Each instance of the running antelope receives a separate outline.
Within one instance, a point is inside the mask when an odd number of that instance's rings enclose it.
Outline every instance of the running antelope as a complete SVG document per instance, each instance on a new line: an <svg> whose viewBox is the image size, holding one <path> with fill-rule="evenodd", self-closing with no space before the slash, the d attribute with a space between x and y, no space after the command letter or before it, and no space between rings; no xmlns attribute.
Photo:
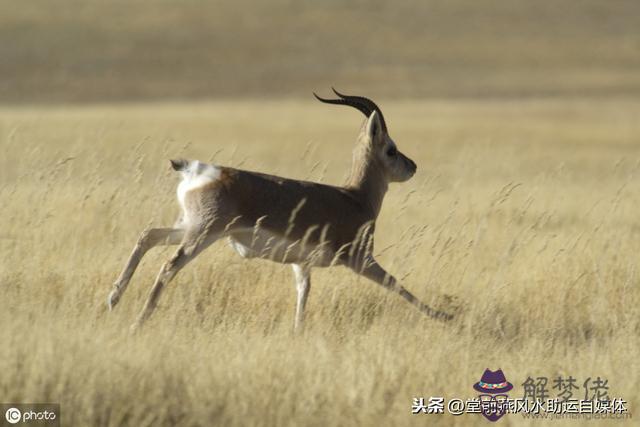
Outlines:
<svg viewBox="0 0 640 427"><path fill-rule="evenodd" d="M142 311L132 329L136 329L151 315L166 284L188 263L214 242L224 237L241 256L247 258L257 257L292 265L297 289L297 300L294 324L294 331L302 328L305 306L310 288L310 272L312 267L345 266L385 288L398 294L426 315L438 319L449 320L453 316L429 307L400 285L394 277L383 269L372 255L375 223L390 182L408 181L416 171L416 164L398 150L390 136L381 110L372 100L363 97L343 95L334 90L339 99L324 99L314 94L323 103L347 105L356 108L367 117L360 131L354 151L351 172L345 186L334 186L290 179L227 167L180 159L171 161L171 166L183 177L176 191L182 213L174 227L148 229L141 234L126 265L108 298L109 309L113 309L120 299L141 259L148 250L159 245L178 245L176 252L161 268Z"/></svg>

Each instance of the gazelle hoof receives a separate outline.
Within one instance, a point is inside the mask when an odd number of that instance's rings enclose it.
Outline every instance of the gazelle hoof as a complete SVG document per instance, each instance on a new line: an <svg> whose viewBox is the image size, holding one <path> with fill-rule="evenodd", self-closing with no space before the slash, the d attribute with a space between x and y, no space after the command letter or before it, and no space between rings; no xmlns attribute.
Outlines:
<svg viewBox="0 0 640 427"><path fill-rule="evenodd" d="M443 311L447 313L448 318L445 320L451 320L461 315L463 311L463 301L458 296L445 294L441 298L440 304L439 304Z"/></svg>
<svg viewBox="0 0 640 427"><path fill-rule="evenodd" d="M110 311L114 309L120 298L120 295L117 289L113 289L110 293L107 299L107 304Z"/></svg>
<svg viewBox="0 0 640 427"><path fill-rule="evenodd" d="M131 335L135 335L140 332L141 327L141 323L136 321L136 322L131 325L129 329L129 331Z"/></svg>

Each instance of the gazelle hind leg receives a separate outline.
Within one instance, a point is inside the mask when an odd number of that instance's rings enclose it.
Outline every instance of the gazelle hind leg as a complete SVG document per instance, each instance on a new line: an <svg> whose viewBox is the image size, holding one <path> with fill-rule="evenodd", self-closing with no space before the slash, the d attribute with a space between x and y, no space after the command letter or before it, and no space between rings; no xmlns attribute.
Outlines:
<svg viewBox="0 0 640 427"><path fill-rule="evenodd" d="M304 312L310 289L310 273L309 268L310 267L296 264L292 264L296 282L297 299L294 328L294 332L301 332L304 320Z"/></svg>
<svg viewBox="0 0 640 427"><path fill-rule="evenodd" d="M181 269L221 236L222 232L210 232L207 230L188 230L178 248L174 254L168 261L163 264L145 303L144 307L131 329L135 331L141 327L144 322L148 319L156 307L158 300L163 289L175 276Z"/></svg>
<svg viewBox="0 0 640 427"><path fill-rule="evenodd" d="M142 232L123 270L114 284L114 289L110 292L107 302L110 310L116 306L127 287L135 271L141 260L148 250L159 245L176 245L180 243L184 236L184 230L179 228L153 228Z"/></svg>

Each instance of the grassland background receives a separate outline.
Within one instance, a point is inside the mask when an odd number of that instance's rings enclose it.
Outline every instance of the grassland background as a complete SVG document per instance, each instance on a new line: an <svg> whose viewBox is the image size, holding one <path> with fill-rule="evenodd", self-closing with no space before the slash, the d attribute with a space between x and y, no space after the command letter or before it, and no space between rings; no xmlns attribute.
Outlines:
<svg viewBox="0 0 640 427"><path fill-rule="evenodd" d="M520 397L526 376L603 377L609 379L609 396L626 398L637 418L640 340L638 259L640 230L637 215L640 193L640 128L638 7L636 2L415 2L392 7L382 2L271 3L147 2L78 2L0 2L0 201L0 402L61 402L63 425L461 425L488 425L480 416L410 415L413 396L474 397L472 386L486 367L503 369ZM158 310L141 335L127 334L161 263L172 253L163 247L148 253L116 311L107 313L104 300L141 230L173 223L178 211L174 193L177 180L166 159L179 156L335 184L344 180L361 116L357 112L308 101L310 90L323 90L331 84L375 97L384 109L393 138L420 166L413 180L390 188L377 226L376 251L382 263L422 299L437 302L442 293L458 296L465 310L448 326L425 319L400 300L342 269L314 271L306 334L295 338L291 333L295 295L290 268L261 261L244 261L220 241L182 271L163 294ZM499 422L505 425L546 425L511 414ZM580 420L566 420L552 425L581 425ZM630 419L607 424L633 425Z"/></svg>
<svg viewBox="0 0 640 427"><path fill-rule="evenodd" d="M379 97L496 97L598 95L638 96L640 92L640 35L638 31L640 3L633 0L588 0L559 2L554 0L467 0L347 1L243 0L239 1L167 0L76 0L19 2L0 0L0 99L5 102L51 102L186 99L220 97L308 97L310 91L335 86Z"/></svg>

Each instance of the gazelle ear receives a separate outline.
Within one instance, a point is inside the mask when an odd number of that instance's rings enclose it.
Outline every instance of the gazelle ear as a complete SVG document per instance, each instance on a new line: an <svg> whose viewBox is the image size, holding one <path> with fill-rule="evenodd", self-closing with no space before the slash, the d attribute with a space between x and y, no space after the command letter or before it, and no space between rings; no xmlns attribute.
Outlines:
<svg viewBox="0 0 640 427"><path fill-rule="evenodd" d="M379 115L377 111L373 111L368 119L366 127L366 132L368 137L370 138L371 142L376 142L381 140L382 132L382 127Z"/></svg>

